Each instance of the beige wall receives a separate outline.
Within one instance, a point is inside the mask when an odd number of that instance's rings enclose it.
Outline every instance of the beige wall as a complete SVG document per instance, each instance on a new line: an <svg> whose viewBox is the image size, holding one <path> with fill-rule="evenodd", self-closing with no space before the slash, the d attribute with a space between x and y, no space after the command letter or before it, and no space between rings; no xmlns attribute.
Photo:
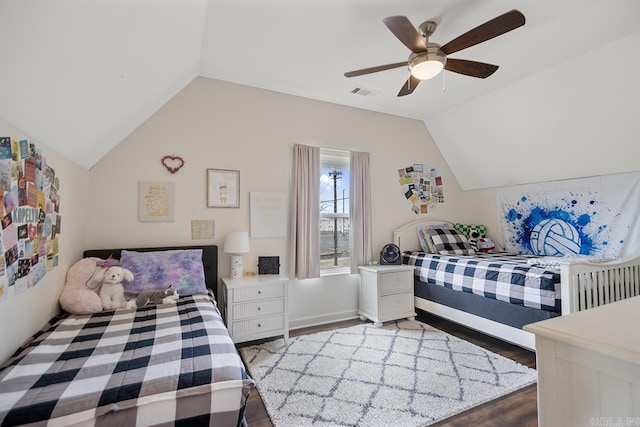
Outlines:
<svg viewBox="0 0 640 427"><path fill-rule="evenodd" d="M47 273L37 286L15 296L10 288L8 299L0 303L0 338L0 362L8 357L29 337L41 328L48 320L59 312L58 297L62 289L68 267L81 258L84 247L88 222L86 205L88 201L89 189L89 172L54 151L39 141L33 140L42 151L49 165L53 167L60 182L60 198L61 231L59 237L59 265ZM0 118L0 135L20 139L29 138L21 131Z"/></svg>
<svg viewBox="0 0 640 427"><path fill-rule="evenodd" d="M415 218L397 183L397 169L416 162L436 166L444 178L446 203L427 216L453 220L495 223L495 191L462 192L422 122L310 100L199 77L155 114L88 172L39 141L35 140L60 178L62 229L60 236L60 265L49 272L35 288L1 303L0 323L12 327L0 329L0 360L4 360L26 339L42 327L59 309L57 301L68 267L80 258L85 248L213 243L221 246L226 231L249 230L249 191L288 192L291 149L295 142L338 149L372 152L374 251L390 240L392 229ZM339 275L292 283L290 294L290 315L292 327L311 325L354 316L357 310L357 276ZM174 181L176 190L176 221L159 223L137 222L138 182L144 180ZM206 168L232 169L241 171L241 206L237 209L214 209L206 207ZM247 270L255 266L259 255L280 255L283 272L288 267L286 238L251 240L251 253L244 257ZM211 241L191 240L190 229L191 219L215 219L217 236ZM185 167L172 176L160 163L161 157L169 153L185 158ZM29 137L6 121L0 120L0 134L18 138ZM220 274L228 275L229 256L220 253Z"/></svg>
<svg viewBox="0 0 640 427"><path fill-rule="evenodd" d="M434 165L444 177L446 203L437 207L431 217L470 221L479 218L495 222L495 195L478 197L485 193L463 194L422 122L263 90L205 78L197 78L90 170L91 190L88 212L89 222L88 245L96 248L177 244L214 243L221 246L225 232L250 229L249 192L288 192L292 145L298 143L338 149L372 152L374 251L391 240L393 228L416 218L400 189L397 179L397 169L415 163ZM355 315L357 308L357 277L344 275L293 283L290 292L291 326L301 326ZM144 180L174 181L176 193L175 222L138 222L138 182ZM239 170L241 175L240 208L206 208L206 172L207 168ZM251 253L244 256L245 271L255 266L259 255L278 255L281 259L281 271L287 271L287 239L251 239ZM192 241L190 233L191 219L215 219L215 238L211 241ZM164 155L179 155L185 160L185 166L172 176L159 162ZM220 274L227 275L229 271L229 257L220 252ZM481 203L467 204L468 197Z"/></svg>

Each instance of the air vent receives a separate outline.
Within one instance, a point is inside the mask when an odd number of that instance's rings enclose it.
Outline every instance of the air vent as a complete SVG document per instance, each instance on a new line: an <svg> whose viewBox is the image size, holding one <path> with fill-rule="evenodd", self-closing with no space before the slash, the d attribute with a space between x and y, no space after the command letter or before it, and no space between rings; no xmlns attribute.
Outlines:
<svg viewBox="0 0 640 427"><path fill-rule="evenodd" d="M355 94L366 97L371 97L376 96L378 92L371 89L369 89L362 87L355 87L350 93Z"/></svg>

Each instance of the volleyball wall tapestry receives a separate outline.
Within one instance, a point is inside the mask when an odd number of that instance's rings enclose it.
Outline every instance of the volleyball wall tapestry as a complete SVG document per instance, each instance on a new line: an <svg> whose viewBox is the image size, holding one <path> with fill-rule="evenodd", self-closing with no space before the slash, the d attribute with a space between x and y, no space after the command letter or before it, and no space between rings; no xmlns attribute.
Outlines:
<svg viewBox="0 0 640 427"><path fill-rule="evenodd" d="M640 253L640 172L628 173L554 182L506 187L498 190L499 240L496 245L507 251L551 256L574 255L589 255L607 257L621 257Z"/></svg>

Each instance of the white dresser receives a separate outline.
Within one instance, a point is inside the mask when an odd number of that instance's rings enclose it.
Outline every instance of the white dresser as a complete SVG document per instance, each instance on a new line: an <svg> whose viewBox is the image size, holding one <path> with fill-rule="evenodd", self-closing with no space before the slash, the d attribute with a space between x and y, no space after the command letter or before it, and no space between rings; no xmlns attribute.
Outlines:
<svg viewBox="0 0 640 427"><path fill-rule="evenodd" d="M359 313L361 320L369 319L373 321L376 326L382 326L383 322L405 318L413 320L416 315L414 306L413 277L413 267L405 265L376 265L372 266L359 266L360 280L359 305Z"/></svg>
<svg viewBox="0 0 640 427"><path fill-rule="evenodd" d="M258 275L254 276L247 276L234 279L227 277L222 277L225 306L225 318L227 327L234 342L238 343L248 341L277 336L284 336L285 345L289 345L288 292L288 278L277 275Z"/></svg>
<svg viewBox="0 0 640 427"><path fill-rule="evenodd" d="M607 425L640 426L640 296L598 307L528 325L524 329L535 334L538 380L538 426L603 426Z"/></svg>

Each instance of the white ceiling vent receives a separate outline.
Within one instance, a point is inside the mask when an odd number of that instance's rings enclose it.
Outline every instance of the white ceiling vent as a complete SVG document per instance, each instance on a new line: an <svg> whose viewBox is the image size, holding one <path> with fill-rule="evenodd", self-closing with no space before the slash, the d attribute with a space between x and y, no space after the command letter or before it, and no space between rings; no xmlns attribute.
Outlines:
<svg viewBox="0 0 640 427"><path fill-rule="evenodd" d="M366 88L362 87L355 87L350 93L355 94L366 97L371 97L376 96L378 92L371 89Z"/></svg>

